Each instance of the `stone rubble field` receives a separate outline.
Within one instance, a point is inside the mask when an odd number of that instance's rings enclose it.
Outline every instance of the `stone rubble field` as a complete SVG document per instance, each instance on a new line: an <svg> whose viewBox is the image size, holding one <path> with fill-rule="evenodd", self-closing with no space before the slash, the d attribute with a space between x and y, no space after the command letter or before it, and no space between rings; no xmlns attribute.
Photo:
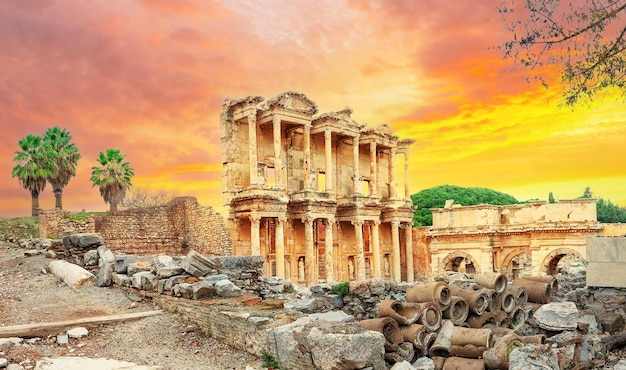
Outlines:
<svg viewBox="0 0 626 370"><path fill-rule="evenodd" d="M58 344L59 335L63 341L64 332L44 337L15 340L0 339L0 368L6 367L11 370L35 369L38 362L42 365L36 369L56 369L52 367L43 367L44 359L65 356L74 356L85 358L118 360L148 366L155 366L163 370L230 369L260 369L262 360L245 352L234 349L200 333L193 325L188 325L177 317L167 313L137 320L88 328L88 336L79 338L67 338L68 344ZM42 254L25 257L25 250L10 243L0 242L0 328L11 325L40 323L96 316L149 311L157 309L149 300L136 301L129 299L124 291L115 288L83 287L72 289L51 274L45 274L41 271L51 261ZM88 366L93 369L116 368L109 364L104 367ZM59 368L70 369L66 363Z"/></svg>
<svg viewBox="0 0 626 370"><path fill-rule="evenodd" d="M378 279L351 283L348 292L339 293L329 283L302 288L280 279L261 277L262 260L255 257L207 257L191 251L184 257L114 255L97 234L77 234L57 241L43 240L18 241L17 245L3 244L0 248L0 263L8 267L0 271L0 334L2 326L38 323L132 312L150 312L160 309L154 302L174 302L176 314L161 314L132 321L96 326L85 333L63 332L37 338L0 340L0 368L53 370L67 365L43 364L43 358L65 356L126 361L141 365L130 368L193 369L259 369L263 361L248 353L235 350L199 333L206 330L241 349L257 355L267 348L284 369L365 369L369 370L438 369L626 369L625 289L586 287L584 266L566 266L556 278L523 277L508 283L503 274L490 273L471 276L460 273L441 274L433 281L410 284ZM231 335L210 331L221 325L239 333ZM226 317L220 302L229 301Z"/></svg>

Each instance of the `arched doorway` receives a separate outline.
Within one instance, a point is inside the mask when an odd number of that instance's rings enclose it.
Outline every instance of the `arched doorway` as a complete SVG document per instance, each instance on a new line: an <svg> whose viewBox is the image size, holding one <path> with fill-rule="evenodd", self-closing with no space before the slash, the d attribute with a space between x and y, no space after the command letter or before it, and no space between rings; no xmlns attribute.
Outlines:
<svg viewBox="0 0 626 370"><path fill-rule="evenodd" d="M517 250L512 252L506 256L501 265L500 272L506 275L508 280L511 281L515 279L523 276L532 274L532 259L530 254L525 250Z"/></svg>
<svg viewBox="0 0 626 370"><path fill-rule="evenodd" d="M443 259L439 271L446 271L463 272L469 274L473 274L480 273L480 268L478 264L471 255L464 252L455 252L448 255Z"/></svg>
<svg viewBox="0 0 626 370"><path fill-rule="evenodd" d="M560 248L553 251L545 257L541 266L541 271L546 274L551 275L556 275L559 271L565 264L569 263L578 262L585 263L584 257L577 252L572 249L566 248Z"/></svg>

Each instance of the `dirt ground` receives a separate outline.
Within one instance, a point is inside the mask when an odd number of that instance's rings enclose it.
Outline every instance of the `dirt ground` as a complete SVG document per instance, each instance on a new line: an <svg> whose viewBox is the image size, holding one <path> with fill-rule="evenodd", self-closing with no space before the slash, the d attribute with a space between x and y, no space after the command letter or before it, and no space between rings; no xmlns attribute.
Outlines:
<svg viewBox="0 0 626 370"><path fill-rule="evenodd" d="M262 360L245 352L234 349L202 334L194 328L170 313L137 320L89 328L89 336L80 340L70 339L70 345L60 345L55 342L56 336L28 339L18 346L12 346L0 353L0 358L5 358L11 363L21 364L26 369L33 369L38 359L70 355L94 358L106 358L126 361L143 365L158 366L163 370L232 369L244 369L248 366L257 369L261 369ZM160 309L149 301L136 302L128 298L124 291L114 288L90 287L71 289L51 274L41 272L50 260L41 255L30 257L24 257L24 250L6 242L0 242L0 326L7 326L58 321L87 317L148 311Z"/></svg>

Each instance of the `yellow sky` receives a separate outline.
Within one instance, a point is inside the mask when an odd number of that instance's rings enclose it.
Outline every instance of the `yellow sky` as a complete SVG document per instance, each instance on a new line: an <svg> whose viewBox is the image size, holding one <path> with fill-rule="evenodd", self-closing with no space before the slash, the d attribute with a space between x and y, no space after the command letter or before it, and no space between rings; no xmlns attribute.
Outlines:
<svg viewBox="0 0 626 370"><path fill-rule="evenodd" d="M0 58L0 122L4 131L0 138L0 216L24 216L30 213L30 195L10 175L18 139L56 125L69 129L83 156L76 176L64 190L64 207L70 210L105 210L107 206L89 182L89 173L100 150L119 148L135 169L134 186L197 197L201 204L222 208L219 115L223 99L258 95L269 98L289 89L301 92L317 103L321 112L353 107L356 121L370 125L389 124L401 138L416 139L411 152L411 192L443 184L486 187L508 193L520 200L547 199L549 192L562 199L578 197L588 185L595 194L626 207L626 113L621 100L609 97L572 110L560 107L558 83L548 89L526 82L524 71L517 70L494 49L504 38L502 22L495 8L501 1L359 1L351 0L289 1L121 0L113 2L82 2L60 0L53 2L0 2L0 48L10 51ZM42 209L55 206L50 186L40 198Z"/></svg>

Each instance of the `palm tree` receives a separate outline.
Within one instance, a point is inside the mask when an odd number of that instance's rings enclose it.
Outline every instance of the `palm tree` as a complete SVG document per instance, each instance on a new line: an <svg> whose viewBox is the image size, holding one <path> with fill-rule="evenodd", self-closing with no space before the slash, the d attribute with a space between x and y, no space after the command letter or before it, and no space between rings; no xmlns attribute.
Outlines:
<svg viewBox="0 0 626 370"><path fill-rule="evenodd" d="M53 127L47 129L43 135L43 139L51 159L55 164L55 168L50 173L47 179L52 186L55 199L55 207L62 210L62 199L63 189L68 183L70 179L76 175L76 170L77 164L81 156L75 144L70 142L72 138L71 134L65 129L61 129L58 127Z"/></svg>
<svg viewBox="0 0 626 370"><path fill-rule="evenodd" d="M91 173L91 180L94 186L99 186L100 193L106 203L110 204L110 212L116 212L118 204L124 199L126 192L131 186L131 178L135 173L129 162L124 162L125 155L120 154L120 150L116 149L107 149L106 154L101 152L99 154L98 162L102 167L93 166Z"/></svg>
<svg viewBox="0 0 626 370"><path fill-rule="evenodd" d="M37 216L39 207L39 195L45 188L47 179L55 165L50 160L46 153L45 145L40 136L30 134L19 140L18 144L21 150L14 153L14 160L17 164L12 170L12 177L17 177L22 187L30 191L32 200L32 216Z"/></svg>

